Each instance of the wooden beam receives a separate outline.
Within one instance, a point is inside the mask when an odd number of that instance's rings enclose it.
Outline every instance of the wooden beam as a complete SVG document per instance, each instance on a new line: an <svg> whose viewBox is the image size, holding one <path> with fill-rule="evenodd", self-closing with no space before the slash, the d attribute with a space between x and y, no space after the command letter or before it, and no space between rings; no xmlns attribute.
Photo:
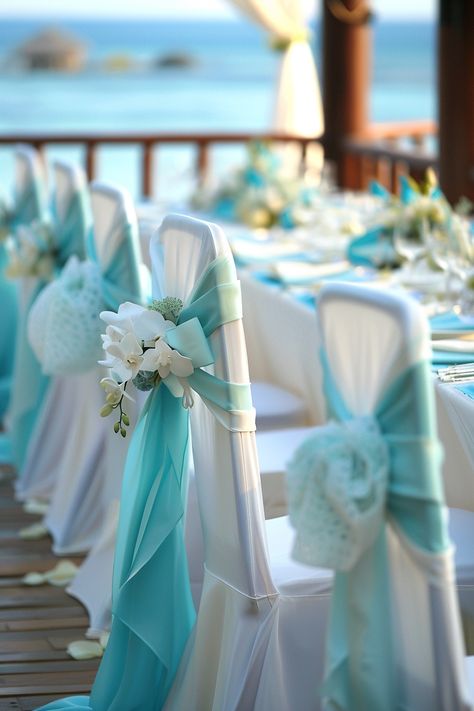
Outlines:
<svg viewBox="0 0 474 711"><path fill-rule="evenodd" d="M325 130L324 141L326 157L336 162L339 182L344 186L346 176L344 175L343 142L348 136L355 137L361 136L366 132L369 121L369 98L372 36L366 0L323 0L323 89L325 120Z"/></svg>
<svg viewBox="0 0 474 711"><path fill-rule="evenodd" d="M474 201L474 12L474 0L439 0L438 61L439 156L441 188L450 201L454 202L464 195Z"/></svg>

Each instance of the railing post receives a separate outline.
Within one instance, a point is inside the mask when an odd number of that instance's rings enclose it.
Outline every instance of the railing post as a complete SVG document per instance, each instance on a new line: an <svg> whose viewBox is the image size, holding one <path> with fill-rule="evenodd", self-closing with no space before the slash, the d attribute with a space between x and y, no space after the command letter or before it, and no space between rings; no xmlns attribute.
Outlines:
<svg viewBox="0 0 474 711"><path fill-rule="evenodd" d="M198 177L199 184L203 184L208 176L209 170L209 145L207 141L199 141L197 148L197 154L196 169Z"/></svg>
<svg viewBox="0 0 474 711"><path fill-rule="evenodd" d="M96 175L96 142L91 140L86 143L86 174L89 182L90 181L94 180Z"/></svg>
<svg viewBox="0 0 474 711"><path fill-rule="evenodd" d="M48 166L46 157L45 146L44 142L40 141L34 141L33 145L39 156L42 164L45 176L48 176Z"/></svg>
<svg viewBox="0 0 474 711"><path fill-rule="evenodd" d="M149 141L143 141L142 166L142 195L150 199L153 195L154 158L154 143Z"/></svg>

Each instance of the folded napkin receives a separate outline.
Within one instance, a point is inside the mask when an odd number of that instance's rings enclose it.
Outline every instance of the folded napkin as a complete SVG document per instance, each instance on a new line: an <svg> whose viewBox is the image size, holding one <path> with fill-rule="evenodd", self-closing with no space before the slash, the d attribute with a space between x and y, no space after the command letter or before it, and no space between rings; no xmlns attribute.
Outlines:
<svg viewBox="0 0 474 711"><path fill-rule="evenodd" d="M381 185L378 181L372 180L369 185L369 191L372 195L383 198L387 200L390 198L390 193L385 187Z"/></svg>
<svg viewBox="0 0 474 711"><path fill-rule="evenodd" d="M352 240L347 249L347 258L352 264L379 268L383 266L394 266L398 264L399 258L390 239L386 234L383 227L378 227L369 231L365 234Z"/></svg>
<svg viewBox="0 0 474 711"><path fill-rule="evenodd" d="M407 205L415 201L420 197L421 193L416 187L416 183L411 179L406 176L402 176L399 178L400 192L400 196L401 202ZM427 196L431 199L440 199L444 197L442 192L438 185L434 185L430 189Z"/></svg>
<svg viewBox="0 0 474 711"><path fill-rule="evenodd" d="M241 265L248 265L256 263L263 263L275 261L277 259L296 259L309 261L310 257L302 247L294 242L286 241L268 241L262 242L251 239L239 238L231 240L231 246L236 262Z"/></svg>
<svg viewBox="0 0 474 711"><path fill-rule="evenodd" d="M342 278L346 279L350 265L347 261L341 261L323 264L314 264L298 261L276 261L271 267L270 274L280 281L288 285L302 285L314 283L322 279L333 278ZM353 269L349 272L353 274Z"/></svg>
<svg viewBox="0 0 474 711"><path fill-rule="evenodd" d="M466 339L465 340L452 338L453 339L439 339L432 341L432 348L435 352L439 351L454 352L474 355L474 339L470 340Z"/></svg>

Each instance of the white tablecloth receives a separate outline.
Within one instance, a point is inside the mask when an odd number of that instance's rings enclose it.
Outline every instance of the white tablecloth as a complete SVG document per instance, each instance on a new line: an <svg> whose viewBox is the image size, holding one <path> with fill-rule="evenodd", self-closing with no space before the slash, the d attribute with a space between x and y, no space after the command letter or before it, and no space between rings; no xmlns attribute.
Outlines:
<svg viewBox="0 0 474 711"><path fill-rule="evenodd" d="M288 293L259 281L247 271L241 269L244 321L251 376L252 380L265 381L279 385L304 398L310 417L308 424L320 424L325 422L325 407L321 384L321 371L319 365L319 339L315 311ZM453 386L440 383L435 377L439 432L445 450L444 475L447 501L449 505L474 511L474 400L463 394ZM148 249L150 236L159 226L164 214L156 205L140 205L140 234L145 262L149 263ZM228 236L240 236L245 229L241 226L227 225Z"/></svg>
<svg viewBox="0 0 474 711"><path fill-rule="evenodd" d="M306 401L311 420L308 424L319 424L325 422L325 408L321 385L321 372L319 364L319 337L315 311L289 294L259 281L253 276L243 270L240 275L242 285L245 331L252 379L268 381L284 387L302 397ZM438 412L439 432L445 451L444 474L447 500L449 505L474 511L474 400L463 394L453 386L444 384L435 379Z"/></svg>

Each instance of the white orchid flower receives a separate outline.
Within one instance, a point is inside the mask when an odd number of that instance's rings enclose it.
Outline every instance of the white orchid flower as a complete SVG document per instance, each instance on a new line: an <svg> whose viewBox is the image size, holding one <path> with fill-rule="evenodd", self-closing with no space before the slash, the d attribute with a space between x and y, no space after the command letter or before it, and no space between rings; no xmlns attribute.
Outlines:
<svg viewBox="0 0 474 711"><path fill-rule="evenodd" d="M102 346L105 351L112 343L116 343L121 341L124 336L126 332L124 330L114 326L107 326L105 334L101 334L102 342Z"/></svg>
<svg viewBox="0 0 474 711"><path fill-rule="evenodd" d="M143 360L143 349L133 333L126 333L120 341L110 343L105 350L109 357L107 360L99 361L100 364L109 368L117 375L120 380L125 382L132 379L137 375Z"/></svg>
<svg viewBox="0 0 474 711"><path fill-rule="evenodd" d="M133 398L126 392L125 387L125 382L120 383L116 382L113 378L109 377L104 377L100 382L101 388L102 386L106 393L106 400L110 405L114 405L118 404L123 396L133 402Z"/></svg>
<svg viewBox="0 0 474 711"><path fill-rule="evenodd" d="M147 350L143 356L140 370L147 371L157 371L163 380L171 373L179 378L184 378L188 377L195 371L191 359L181 355L179 352L171 348L163 339L159 339L155 344L154 348Z"/></svg>
<svg viewBox="0 0 474 711"><path fill-rule="evenodd" d="M170 328L176 326L173 322L165 320L163 316L159 312L148 309L140 305L129 302L126 302L120 305L117 313L109 311L105 311L100 314L100 318L109 325L127 332L132 332L135 336L137 340L145 342L153 342L160 337Z"/></svg>

